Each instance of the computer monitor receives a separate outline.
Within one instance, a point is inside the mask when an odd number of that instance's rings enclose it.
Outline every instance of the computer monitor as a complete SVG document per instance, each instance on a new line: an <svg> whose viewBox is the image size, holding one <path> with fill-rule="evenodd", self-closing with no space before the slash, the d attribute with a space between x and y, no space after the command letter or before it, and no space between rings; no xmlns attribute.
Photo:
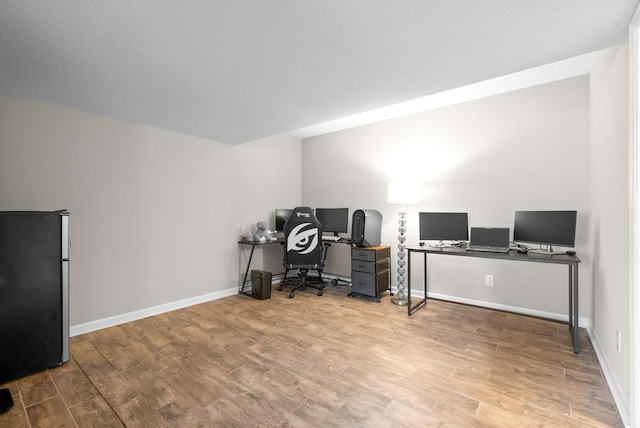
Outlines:
<svg viewBox="0 0 640 428"><path fill-rule="evenodd" d="M575 243L575 238L577 215L577 211L515 211L514 234L513 240L517 242L539 244L540 248L537 252L554 253L552 246L574 247Z"/></svg>
<svg viewBox="0 0 640 428"><path fill-rule="evenodd" d="M349 212L348 208L316 208L315 215L319 222L322 224L323 232L332 233L336 236L340 233L347 233L348 229L349 216Z"/></svg>
<svg viewBox="0 0 640 428"><path fill-rule="evenodd" d="M445 244L444 241L464 241L468 240L468 214L463 212L419 212L419 237L420 241L440 241L436 244L430 244L430 246L437 247L451 246L451 244Z"/></svg>
<svg viewBox="0 0 640 428"><path fill-rule="evenodd" d="M291 215L294 209L275 209L275 232L284 232L284 225L287 221Z"/></svg>

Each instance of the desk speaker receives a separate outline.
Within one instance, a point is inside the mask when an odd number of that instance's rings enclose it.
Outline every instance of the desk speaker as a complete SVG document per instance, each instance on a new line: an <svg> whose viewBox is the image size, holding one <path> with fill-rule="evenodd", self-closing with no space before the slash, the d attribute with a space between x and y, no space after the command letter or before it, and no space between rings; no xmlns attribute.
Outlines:
<svg viewBox="0 0 640 428"><path fill-rule="evenodd" d="M352 221L352 243L358 247L369 247L381 245L381 236L382 214L375 210L357 210L353 212Z"/></svg>

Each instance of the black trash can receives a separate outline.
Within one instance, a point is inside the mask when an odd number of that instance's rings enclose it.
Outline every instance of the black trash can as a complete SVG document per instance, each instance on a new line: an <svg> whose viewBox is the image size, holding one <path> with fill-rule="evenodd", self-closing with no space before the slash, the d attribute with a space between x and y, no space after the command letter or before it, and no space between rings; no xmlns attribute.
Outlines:
<svg viewBox="0 0 640 428"><path fill-rule="evenodd" d="M271 298L272 278L272 273L267 271L257 270L252 270L251 273L252 295L254 298L262 300Z"/></svg>

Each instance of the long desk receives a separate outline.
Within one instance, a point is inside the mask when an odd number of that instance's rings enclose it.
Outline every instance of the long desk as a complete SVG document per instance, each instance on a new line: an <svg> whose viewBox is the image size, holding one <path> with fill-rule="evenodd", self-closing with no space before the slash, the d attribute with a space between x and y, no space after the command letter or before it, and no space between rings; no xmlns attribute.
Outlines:
<svg viewBox="0 0 640 428"><path fill-rule="evenodd" d="M412 315L416 310L426 305L427 301L428 280L427 271L427 254L435 254L468 257L475 257L514 261L519 261L541 263L563 264L568 266L569 312L569 325L573 340L574 352L579 354L579 329L578 268L580 260L577 256L564 254L550 255L535 253L521 253L513 249L506 253L500 253L469 251L463 248L437 248L426 246L422 247L408 247L408 279L407 284L408 316ZM424 258L424 298L412 305L411 290L411 261L413 253L422 253Z"/></svg>

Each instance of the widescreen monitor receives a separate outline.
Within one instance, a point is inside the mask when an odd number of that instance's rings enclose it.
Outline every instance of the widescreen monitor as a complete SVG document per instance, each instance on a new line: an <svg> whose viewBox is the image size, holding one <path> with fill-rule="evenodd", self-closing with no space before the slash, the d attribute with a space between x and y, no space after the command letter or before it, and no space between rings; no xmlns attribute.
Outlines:
<svg viewBox="0 0 640 428"><path fill-rule="evenodd" d="M445 246L444 241L464 241L468 240L468 214L463 212L419 212L419 237L420 241L439 241L439 244L432 244L432 246Z"/></svg>
<svg viewBox="0 0 640 428"><path fill-rule="evenodd" d="M577 218L577 211L515 211L514 234L513 241L525 243L539 244L542 250L542 246L547 246L544 252L553 252L552 246L570 247L574 247L575 243L576 222Z"/></svg>
<svg viewBox="0 0 640 428"><path fill-rule="evenodd" d="M332 233L336 236L340 233L347 233L348 229L349 216L349 212L348 208L316 208L315 215L318 221L322 224L323 232Z"/></svg>
<svg viewBox="0 0 640 428"><path fill-rule="evenodd" d="M284 225L291 215L294 209L275 209L275 232L284 232Z"/></svg>

